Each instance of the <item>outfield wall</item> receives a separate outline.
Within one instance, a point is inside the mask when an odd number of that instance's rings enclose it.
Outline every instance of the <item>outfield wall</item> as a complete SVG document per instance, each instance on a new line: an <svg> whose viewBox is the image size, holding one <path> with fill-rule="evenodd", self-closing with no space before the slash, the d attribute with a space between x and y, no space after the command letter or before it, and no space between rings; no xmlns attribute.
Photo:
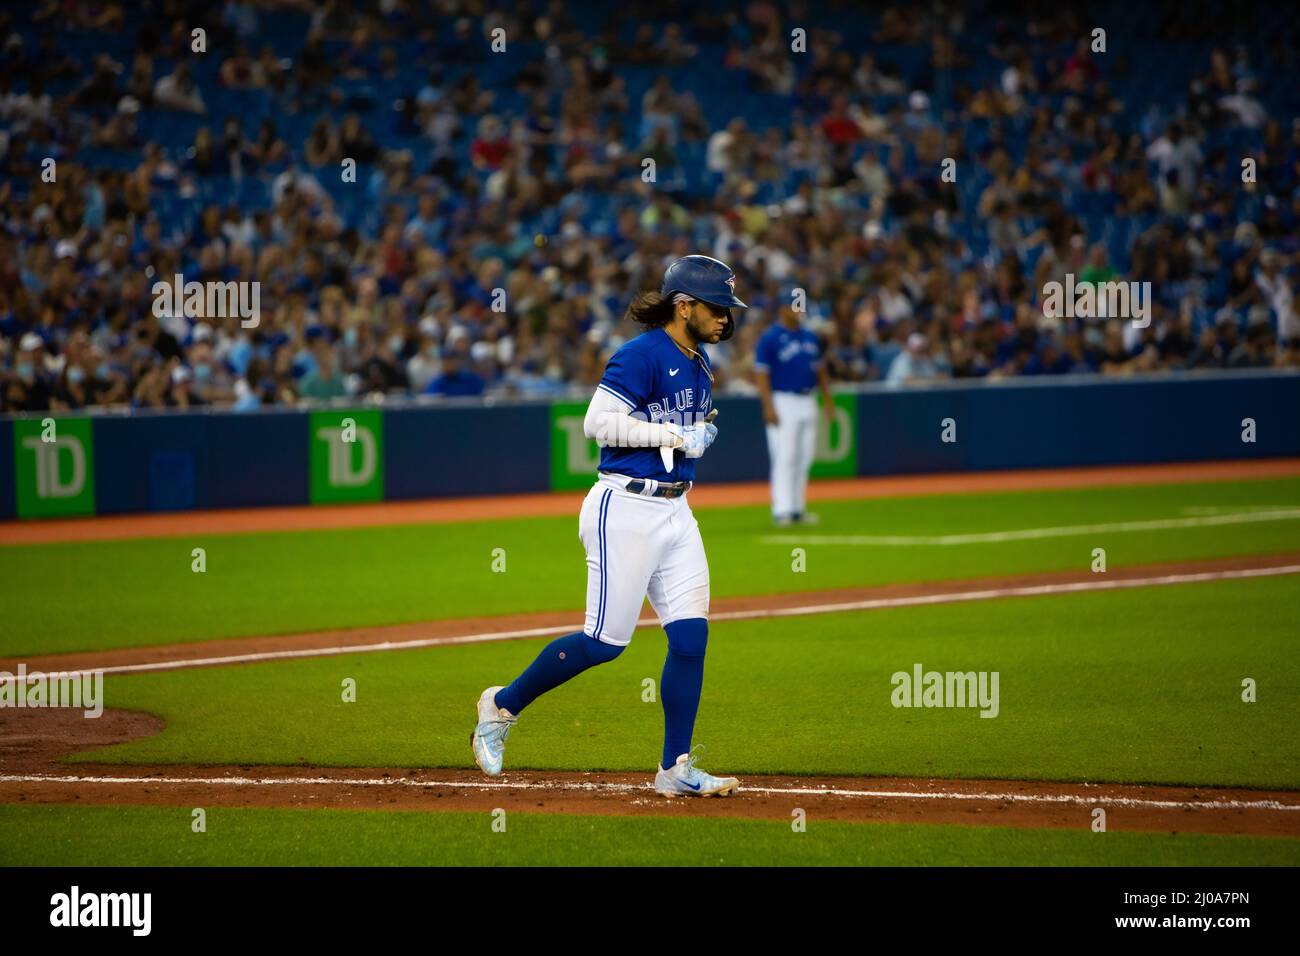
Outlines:
<svg viewBox="0 0 1300 956"><path fill-rule="evenodd" d="M507 404L458 401L435 405L359 406L294 411L42 415L0 419L0 518L72 515L410 499L584 488L589 486L597 457L595 445L580 433L585 401ZM1300 456L1300 373L1227 373L1218 375L1116 379L1021 379L973 385L950 383L923 389L893 390L877 386L837 394L835 413L818 434L816 477L876 475ZM723 396L718 399L720 438L700 464L699 477L708 481L764 480L767 472L765 433L756 398Z"/></svg>

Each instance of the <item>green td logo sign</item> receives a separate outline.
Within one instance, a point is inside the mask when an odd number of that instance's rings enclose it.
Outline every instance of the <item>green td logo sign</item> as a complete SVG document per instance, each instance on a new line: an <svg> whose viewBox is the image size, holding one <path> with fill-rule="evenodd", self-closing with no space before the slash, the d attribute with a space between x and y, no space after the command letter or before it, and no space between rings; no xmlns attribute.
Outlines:
<svg viewBox="0 0 1300 956"><path fill-rule="evenodd" d="M310 449L310 496L312 503L382 500L384 487L382 411L371 409L365 410L315 411L309 415Z"/></svg>
<svg viewBox="0 0 1300 956"><path fill-rule="evenodd" d="M88 418L47 419L23 419L14 422L16 503L18 515L22 518L94 514L95 508L92 427Z"/></svg>
<svg viewBox="0 0 1300 956"><path fill-rule="evenodd" d="M855 394L833 394L834 412L829 418L819 410L814 461L810 473L812 478L854 476L857 472L856 427L857 403Z"/></svg>
<svg viewBox="0 0 1300 956"><path fill-rule="evenodd" d="M584 420L588 403L562 402L551 405L551 490L572 490L589 488L593 482L600 458L600 450L595 440L587 438L584 433Z"/></svg>

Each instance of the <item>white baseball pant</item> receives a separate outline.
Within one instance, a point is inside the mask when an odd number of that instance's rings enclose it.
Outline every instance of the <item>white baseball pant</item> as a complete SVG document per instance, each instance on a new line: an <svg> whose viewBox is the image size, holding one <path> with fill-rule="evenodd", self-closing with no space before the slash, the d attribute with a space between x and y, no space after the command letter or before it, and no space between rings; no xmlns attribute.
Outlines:
<svg viewBox="0 0 1300 956"><path fill-rule="evenodd" d="M815 396L775 390L771 399L779 422L766 428L770 462L772 509L774 517L788 516L804 512L806 507L806 489L814 456L818 418L818 408Z"/></svg>
<svg viewBox="0 0 1300 956"><path fill-rule="evenodd" d="M588 578L585 633L611 645L628 645L647 595L663 626L677 620L708 617L709 601L709 569L699 528L685 495L670 499L634 494L623 490L629 479L603 473L584 500L579 519L579 537L587 552Z"/></svg>

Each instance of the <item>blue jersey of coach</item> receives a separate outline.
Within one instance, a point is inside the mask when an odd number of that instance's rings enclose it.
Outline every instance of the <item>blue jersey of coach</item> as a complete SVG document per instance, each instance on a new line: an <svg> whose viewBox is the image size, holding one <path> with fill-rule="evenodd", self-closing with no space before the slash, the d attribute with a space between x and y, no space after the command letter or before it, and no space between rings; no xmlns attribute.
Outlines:
<svg viewBox="0 0 1300 956"><path fill-rule="evenodd" d="M807 394L817 385L818 377L817 371L821 361L821 346L816 334L805 328L791 329L776 322L764 332L756 346L755 367L767 369L773 391Z"/></svg>
<svg viewBox="0 0 1300 956"><path fill-rule="evenodd" d="M633 416L654 423L667 422L690 426L700 420L711 410L711 371L706 353L700 348L698 359L686 357L662 327L645 332L628 341L611 357L598 387L631 406ZM697 459L687 459L681 451L674 451L674 466L671 472L664 471L659 447L639 448L604 446L601 451L599 470L639 478L670 482L693 481Z"/></svg>

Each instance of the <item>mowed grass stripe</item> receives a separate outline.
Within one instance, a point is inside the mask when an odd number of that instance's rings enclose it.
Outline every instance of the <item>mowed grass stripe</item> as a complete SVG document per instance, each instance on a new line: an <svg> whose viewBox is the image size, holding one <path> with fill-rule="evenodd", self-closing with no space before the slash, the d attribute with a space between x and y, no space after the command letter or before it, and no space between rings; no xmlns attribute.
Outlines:
<svg viewBox="0 0 1300 956"><path fill-rule="evenodd" d="M916 824L860 824L808 819L806 832L796 833L787 821L560 815L508 813L505 832L493 832L491 814L208 808L205 834L193 834L189 808L56 806L0 806L0 865L43 866L286 866L474 865L478 866L589 865L652 866L876 865L1089 866L1292 866L1300 864L1300 839L1154 833L1069 831Z"/></svg>
<svg viewBox="0 0 1300 956"><path fill-rule="evenodd" d="M586 570L574 515L568 518L61 544L0 548L0 656L43 654L572 608L583 600ZM896 547L882 549L808 545L803 571L794 572L791 545L759 543L772 531L766 508L720 508L698 512L709 556L713 594L719 596L801 592L878 584L1022 574L1087 567L1092 547L1106 547L1110 567L1293 550L1300 520L1003 542L958 548ZM1001 532L1030 528L1176 518L1183 507L1287 506L1300 498L1300 478L1240 482L1060 490L1026 493L827 502L820 504L820 534L928 536ZM205 548L206 572L193 573L191 551ZM493 550L505 549L506 572L492 573Z"/></svg>
<svg viewBox="0 0 1300 956"><path fill-rule="evenodd" d="M1300 518L1300 509L1256 510L1204 516L1023 529L970 534L928 536L908 535L771 535L760 539L766 543L903 546L945 546L1030 540L1088 535L1177 529L1294 520Z"/></svg>
<svg viewBox="0 0 1300 956"><path fill-rule="evenodd" d="M710 623L808 616L822 614L988 600L1012 597L1039 596L1276 576L1300 573L1300 565L1281 565L1247 569L1178 573L1127 579L1096 578L1084 581L974 589L833 603L793 604L787 607L710 613ZM380 653L423 648L567 634L582 626L576 622L564 626L492 631L419 639L242 653L208 658L159 659L153 662L78 668L58 668L55 672L62 678L75 678L89 673L110 674L139 673L362 653ZM19 676L0 671L0 685L20 684ZM644 616L637 621L638 628L657 627L658 617ZM46 679L43 671L35 670L25 678L28 683Z"/></svg>

